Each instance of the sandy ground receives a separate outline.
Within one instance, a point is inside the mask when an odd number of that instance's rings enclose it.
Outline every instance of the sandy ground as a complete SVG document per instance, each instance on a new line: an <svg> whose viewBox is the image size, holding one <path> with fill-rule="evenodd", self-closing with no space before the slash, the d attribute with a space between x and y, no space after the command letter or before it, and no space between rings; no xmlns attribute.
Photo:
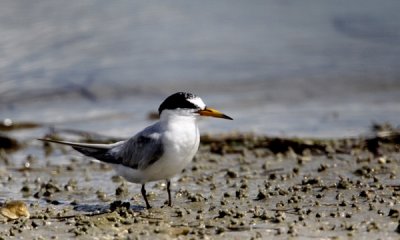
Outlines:
<svg viewBox="0 0 400 240"><path fill-rule="evenodd" d="M273 237L277 239L341 239L351 237L355 239L398 239L400 235L399 215L400 185L400 169L399 138L397 134L376 135L366 138L328 140L312 139L288 139L236 134L231 135L203 136L201 147L192 164L180 175L172 180L173 207L166 206L167 195L165 182L158 182L146 185L152 209L145 209L139 185L131 184L116 175L109 166L93 162L80 156L68 147L45 144L31 140L18 150L10 151L1 150L1 203L19 200L25 203L30 214L30 218L23 217L13 220L3 217L0 227L0 239L156 239L269 239ZM20 162L12 159L26 159Z"/></svg>

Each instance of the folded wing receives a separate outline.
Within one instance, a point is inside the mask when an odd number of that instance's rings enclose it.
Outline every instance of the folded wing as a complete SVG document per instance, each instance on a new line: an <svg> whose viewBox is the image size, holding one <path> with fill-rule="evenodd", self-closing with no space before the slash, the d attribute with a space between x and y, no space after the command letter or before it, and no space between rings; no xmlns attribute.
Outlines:
<svg viewBox="0 0 400 240"><path fill-rule="evenodd" d="M160 134L153 132L142 132L128 140L122 145L115 148L111 150L121 161L122 165L135 169L144 169L158 161L162 157L164 150Z"/></svg>

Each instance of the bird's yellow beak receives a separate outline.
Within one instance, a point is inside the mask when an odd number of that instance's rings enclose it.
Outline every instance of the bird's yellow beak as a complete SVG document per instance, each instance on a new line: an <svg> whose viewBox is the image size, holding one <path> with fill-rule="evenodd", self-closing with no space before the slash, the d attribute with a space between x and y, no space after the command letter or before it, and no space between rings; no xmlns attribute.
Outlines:
<svg viewBox="0 0 400 240"><path fill-rule="evenodd" d="M203 110L199 110L198 113L203 116L209 116L213 117L226 119L233 120L232 118L220 112L219 111L212 108L207 107Z"/></svg>

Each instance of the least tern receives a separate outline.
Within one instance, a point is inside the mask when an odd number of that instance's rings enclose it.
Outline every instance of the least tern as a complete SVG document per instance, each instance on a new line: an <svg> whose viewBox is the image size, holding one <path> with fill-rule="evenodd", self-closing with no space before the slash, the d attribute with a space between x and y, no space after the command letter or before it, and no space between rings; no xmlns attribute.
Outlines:
<svg viewBox="0 0 400 240"><path fill-rule="evenodd" d="M162 180L166 180L168 196L168 206L172 205L170 189L170 179L175 175L181 172L192 160L199 148L200 137L197 120L201 116L208 116L232 120L232 118L212 108L206 106L201 98L191 93L182 92L178 92L166 98L160 105L158 110L160 118L157 122L143 130L127 140L110 144L99 144L79 143L53 140L49 139L38 139L44 141L67 145L85 155L112 165L118 174L124 177L127 181L141 184L141 193L143 197L147 208L151 208L147 199L145 185L148 182Z"/></svg>

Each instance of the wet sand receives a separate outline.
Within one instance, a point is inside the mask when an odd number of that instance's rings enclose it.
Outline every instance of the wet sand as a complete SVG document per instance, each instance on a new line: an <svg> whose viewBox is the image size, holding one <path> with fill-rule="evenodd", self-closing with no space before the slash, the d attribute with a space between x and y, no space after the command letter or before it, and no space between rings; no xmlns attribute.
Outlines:
<svg viewBox="0 0 400 240"><path fill-rule="evenodd" d="M341 239L349 237L356 239L398 239L400 231L399 221L400 173L399 134L392 131L380 131L368 137L340 139L325 139L275 138L242 134L203 135L200 149L193 162L182 174L172 180L173 207L167 207L166 186L162 181L146 185L152 209L145 209L139 185L129 183L117 176L109 166L90 161L64 146L49 145L36 141L23 142L18 150L1 150L1 202L18 200L26 202L31 218L22 217L15 220L4 219L0 227L0 238L59 239L75 238L82 239L175 239L267 239L272 237L280 239Z"/></svg>

